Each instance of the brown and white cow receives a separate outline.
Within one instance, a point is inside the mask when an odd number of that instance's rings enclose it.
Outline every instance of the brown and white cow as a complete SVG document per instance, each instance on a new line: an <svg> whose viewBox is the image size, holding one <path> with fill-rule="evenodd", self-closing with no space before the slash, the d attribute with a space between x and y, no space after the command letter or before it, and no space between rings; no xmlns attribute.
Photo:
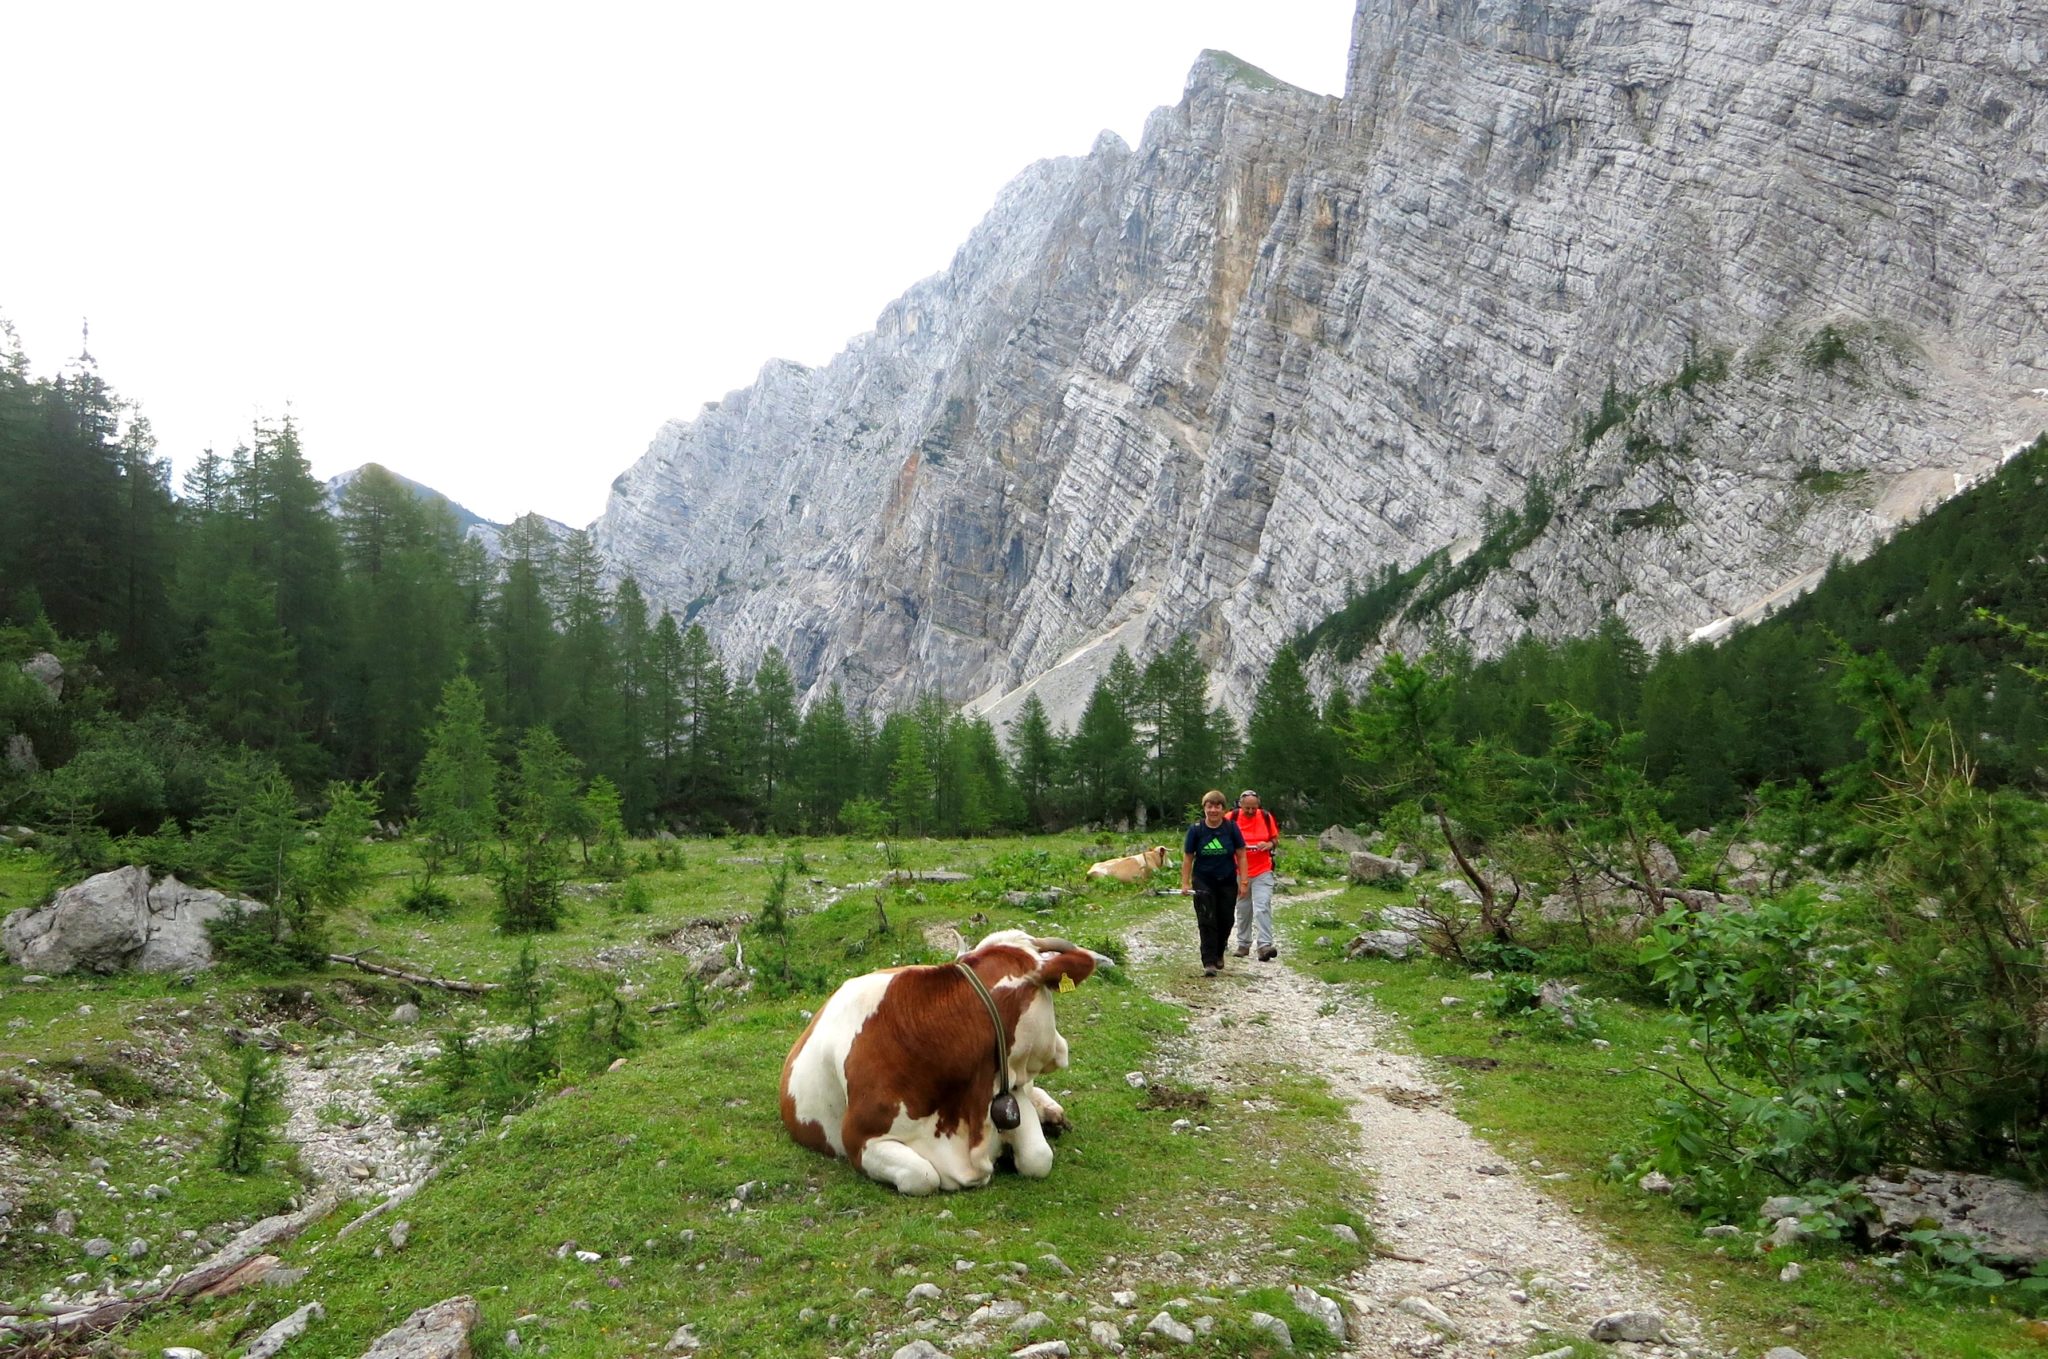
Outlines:
<svg viewBox="0 0 2048 1359"><path fill-rule="evenodd" d="M998 1089L995 1035L987 1008L969 979L953 964L886 969L848 980L825 1002L791 1050L782 1072L780 1104L783 1121L799 1144L846 1159L865 1174L912 1196L986 1185L1006 1147L1019 1173L1036 1178L1049 1174L1054 1157L1044 1129L1067 1126L1063 1109L1035 1083L1039 1074L1068 1066L1068 1045L1055 1026L1053 995L1085 980L1109 959L1061 940L1036 938L1018 929L990 934L959 960L979 975L995 1003L1008 1039L1010 1083L1019 1109L1018 1127L1002 1132L991 1121L990 1104Z"/></svg>
<svg viewBox="0 0 2048 1359"><path fill-rule="evenodd" d="M1113 878L1122 882L1134 884L1144 881L1165 866L1169 852L1167 847L1162 845L1148 848L1135 854L1095 863L1085 872L1088 879Z"/></svg>

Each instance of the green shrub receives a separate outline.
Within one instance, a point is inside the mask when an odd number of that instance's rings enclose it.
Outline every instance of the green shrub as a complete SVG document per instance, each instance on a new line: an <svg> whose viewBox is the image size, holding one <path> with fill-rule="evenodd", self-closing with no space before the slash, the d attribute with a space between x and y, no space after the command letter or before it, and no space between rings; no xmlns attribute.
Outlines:
<svg viewBox="0 0 2048 1359"><path fill-rule="evenodd" d="M435 882L432 873L409 879L398 895L398 904L406 911L435 919L444 918L454 913L459 903L453 895Z"/></svg>

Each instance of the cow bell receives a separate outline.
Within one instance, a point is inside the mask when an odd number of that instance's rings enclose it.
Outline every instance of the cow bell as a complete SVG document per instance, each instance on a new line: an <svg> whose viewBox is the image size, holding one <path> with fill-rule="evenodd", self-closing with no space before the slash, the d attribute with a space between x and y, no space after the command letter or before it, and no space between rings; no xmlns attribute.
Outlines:
<svg viewBox="0 0 2048 1359"><path fill-rule="evenodd" d="M1020 1125L1021 1115L1017 1099L1013 1094L1006 1092L995 1097L990 1104L990 1117L996 1128L1005 1132L1014 1130Z"/></svg>

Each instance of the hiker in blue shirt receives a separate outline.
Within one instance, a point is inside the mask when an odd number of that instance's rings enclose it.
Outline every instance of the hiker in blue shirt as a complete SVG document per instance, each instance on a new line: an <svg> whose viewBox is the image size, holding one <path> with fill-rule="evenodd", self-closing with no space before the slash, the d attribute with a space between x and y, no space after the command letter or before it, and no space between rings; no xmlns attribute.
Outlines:
<svg viewBox="0 0 2048 1359"><path fill-rule="evenodd" d="M1225 818L1225 798L1220 790L1209 790L1202 799L1203 819L1190 827L1184 841L1181 893L1193 896L1199 933L1201 960L1205 976L1214 977L1223 968L1225 950L1239 898L1249 892L1245 841L1237 826Z"/></svg>

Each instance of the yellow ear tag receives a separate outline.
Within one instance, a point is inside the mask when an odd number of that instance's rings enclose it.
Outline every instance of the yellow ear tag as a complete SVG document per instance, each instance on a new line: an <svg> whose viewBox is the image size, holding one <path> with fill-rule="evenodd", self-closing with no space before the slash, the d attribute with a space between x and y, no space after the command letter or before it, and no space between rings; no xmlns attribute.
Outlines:
<svg viewBox="0 0 2048 1359"><path fill-rule="evenodd" d="M1062 994L1076 989L1076 985L1071 976L1067 974L1062 974L1057 990Z"/></svg>

